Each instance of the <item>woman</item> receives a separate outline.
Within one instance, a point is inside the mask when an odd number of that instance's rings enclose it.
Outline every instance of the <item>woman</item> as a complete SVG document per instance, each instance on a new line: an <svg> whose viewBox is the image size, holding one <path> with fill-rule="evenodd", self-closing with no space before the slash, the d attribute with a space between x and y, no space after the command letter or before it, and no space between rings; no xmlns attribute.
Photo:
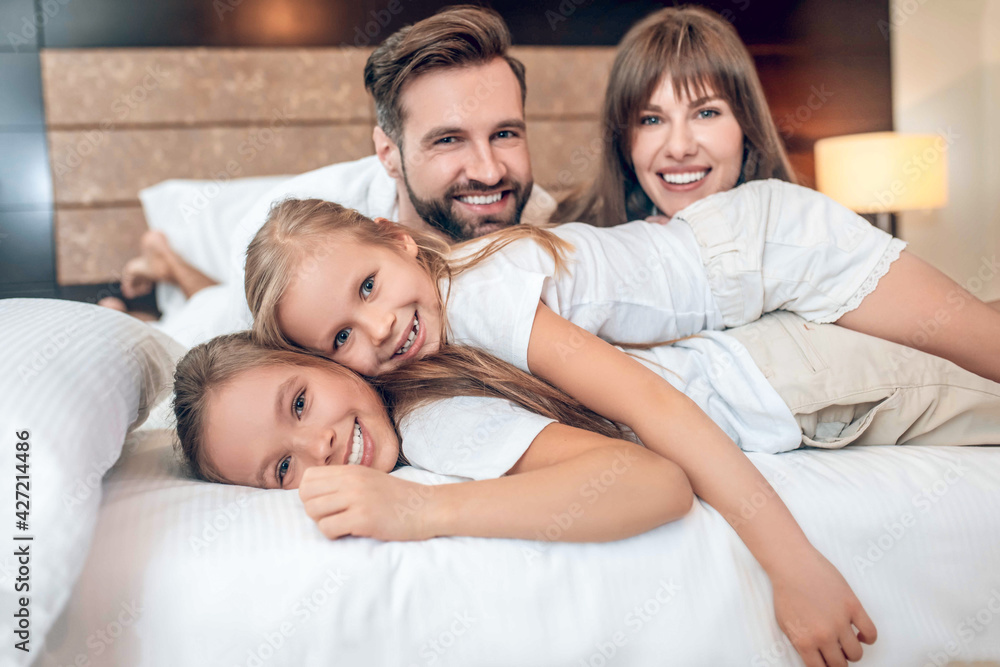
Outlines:
<svg viewBox="0 0 1000 667"><path fill-rule="evenodd" d="M588 192L564 201L552 221L580 220L603 227L652 216L661 223L696 202L749 181L771 178L794 181L787 157L768 109L751 57L730 24L716 14L696 6L659 10L635 25L621 41L609 80L601 123L606 149L594 186ZM861 305L836 320L838 325L938 355L984 377L1000 382L1000 314L925 262L903 250ZM736 229L723 232L738 236Z"/></svg>
<svg viewBox="0 0 1000 667"><path fill-rule="evenodd" d="M672 7L655 12L633 26L619 44L604 101L601 129L604 147L596 181L561 203L551 222L583 221L598 226L611 226L657 214L669 217L695 201L749 181L770 178L797 182L770 112L752 60L733 27L720 16L700 7ZM706 175L671 188L657 183L659 166L667 174L697 175L706 170Z"/></svg>

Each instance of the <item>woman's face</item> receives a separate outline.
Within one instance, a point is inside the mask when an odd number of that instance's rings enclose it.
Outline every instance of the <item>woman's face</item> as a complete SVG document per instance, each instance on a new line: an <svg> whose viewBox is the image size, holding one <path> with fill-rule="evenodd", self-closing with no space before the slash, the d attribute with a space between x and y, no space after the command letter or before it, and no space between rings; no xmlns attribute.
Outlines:
<svg viewBox="0 0 1000 667"><path fill-rule="evenodd" d="M349 371L305 366L276 365L254 368L244 372L208 396L205 419L204 448L209 462L228 481L245 486L296 489L306 468L313 466L359 464L389 473L395 467L399 451L399 441L383 405L374 390L360 378Z"/></svg>
<svg viewBox="0 0 1000 667"><path fill-rule="evenodd" d="M284 334L297 344L369 377L375 377L435 351L439 344L441 318L436 289L431 278L416 259L417 247L410 236L405 236L399 249L362 244L352 240L333 240L316 250L316 256L293 276L278 307L277 322Z"/></svg>
<svg viewBox="0 0 1000 667"><path fill-rule="evenodd" d="M638 125L633 129L631 158L640 186L662 214L672 216L689 205L709 195L730 189L736 185L741 171L743 151L743 132L729 105L706 86L704 98L691 100L677 93L668 77L664 77L640 114Z"/></svg>

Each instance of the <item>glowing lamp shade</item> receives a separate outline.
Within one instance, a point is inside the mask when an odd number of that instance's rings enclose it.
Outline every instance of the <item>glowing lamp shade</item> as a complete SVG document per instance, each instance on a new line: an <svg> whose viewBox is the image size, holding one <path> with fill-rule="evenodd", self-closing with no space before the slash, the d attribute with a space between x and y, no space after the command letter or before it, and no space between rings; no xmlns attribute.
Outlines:
<svg viewBox="0 0 1000 667"><path fill-rule="evenodd" d="M906 210L939 208L947 204L947 142L939 135L905 134L890 132L881 132L833 137L820 140L815 144L817 189L847 207L859 213L886 213Z"/></svg>

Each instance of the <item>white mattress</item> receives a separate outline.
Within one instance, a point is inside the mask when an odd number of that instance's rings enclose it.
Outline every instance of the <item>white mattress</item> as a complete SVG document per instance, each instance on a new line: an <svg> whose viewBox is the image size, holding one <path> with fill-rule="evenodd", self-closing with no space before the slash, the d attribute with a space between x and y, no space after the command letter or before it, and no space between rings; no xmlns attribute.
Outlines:
<svg viewBox="0 0 1000 667"><path fill-rule="evenodd" d="M697 501L686 518L631 539L605 544L574 544L474 538L442 538L420 543L386 543L358 538L327 541L303 511L297 492L206 484L183 478L169 448L169 430L151 430L132 434L124 455L105 480L102 511L88 560L66 611L53 628L37 665L294 666L329 665L593 666L610 665L802 665L774 620L769 581L735 533L716 511ZM750 458L774 486L813 542L845 575L879 629L878 642L866 650L861 665L942 665L951 660L1000 659L1000 448L867 447L830 451L802 450L779 455L750 454ZM434 478L412 468L396 472L417 480Z"/></svg>

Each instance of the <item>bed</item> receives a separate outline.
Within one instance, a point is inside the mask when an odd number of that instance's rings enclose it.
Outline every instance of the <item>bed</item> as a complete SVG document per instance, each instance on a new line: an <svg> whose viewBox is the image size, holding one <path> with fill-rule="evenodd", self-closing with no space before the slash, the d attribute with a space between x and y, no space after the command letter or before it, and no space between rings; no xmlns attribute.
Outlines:
<svg viewBox="0 0 1000 667"><path fill-rule="evenodd" d="M165 314L158 331L90 306L11 300L0 304L0 319L26 323L16 336L5 330L1 372L20 381L0 392L3 433L34 424L38 550L32 653L2 649L0 662L13 665L461 665L601 667L605 665L802 665L775 622L768 579L723 517L699 501L684 519L633 538L608 544L566 544L544 538L559 533L557 518L533 541L442 538L422 543L385 543L364 539L326 540L303 511L297 493L201 483L188 478L172 453L170 419L162 391L173 358L215 330L204 323L212 310L163 291L157 295ZM146 226L162 229L209 276L228 253L223 240L249 191L279 182L279 177L370 152L371 110L356 75L367 52L353 49L285 50L140 49L43 53L43 70L57 208L58 273L61 284L112 281ZM749 456L789 507L812 542L840 569L879 628L879 638L860 665L941 665L1000 659L1000 453L996 448L870 447ZM551 188L570 186L592 169L597 99L610 59L607 49L522 49L534 86L545 76L559 95L529 98L528 116L537 182ZM276 108L286 120L255 155L228 170L230 155L274 122ZM15 558L0 558L4 610L16 607ZM147 100L104 127L113 101L133 99L140 84ZM454 480L406 467L393 474L430 484ZM288 89L288 69L311 73L299 85L316 96ZM1 629L8 638L18 625L5 610ZM63 411L57 422L44 411L49 400ZM84 168L60 170L75 154ZM89 136L97 147L83 155Z"/></svg>
<svg viewBox="0 0 1000 667"><path fill-rule="evenodd" d="M80 664L78 655L108 665L456 665L469 666L730 665L773 666L802 664L774 621L769 580L720 514L699 501L685 518L636 537L608 544L564 544L543 537L558 534L556 519L535 541L443 537L423 543L384 543L367 539L326 540L303 511L297 493L198 483L185 477L170 449L171 430L152 425L129 436L124 455L104 479L104 496L91 550L74 593L50 632L39 666ZM934 665L1000 656L1000 458L995 448L868 448L750 455L816 545L843 573L878 626L879 640L866 650L861 665ZM448 481L439 476L405 467L394 474L429 483Z"/></svg>

